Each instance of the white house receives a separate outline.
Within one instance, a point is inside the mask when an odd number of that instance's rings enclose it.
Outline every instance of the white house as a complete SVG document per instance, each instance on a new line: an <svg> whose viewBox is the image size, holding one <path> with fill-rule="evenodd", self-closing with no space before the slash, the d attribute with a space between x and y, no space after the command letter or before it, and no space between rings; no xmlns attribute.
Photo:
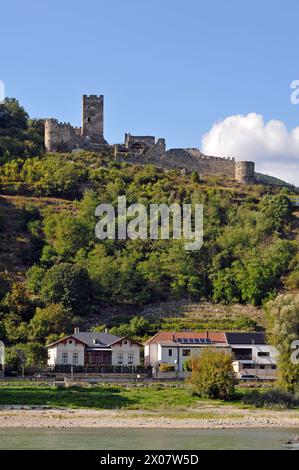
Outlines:
<svg viewBox="0 0 299 470"><path fill-rule="evenodd" d="M230 346L234 358L233 365L235 371L238 378L242 377L244 375L254 375L262 379L275 380L276 378L278 352L276 348L266 343L265 334L261 332L253 333L231 332L225 333L227 342Z"/></svg>
<svg viewBox="0 0 299 470"><path fill-rule="evenodd" d="M278 352L276 348L266 343L265 334L258 332L213 332L209 331L205 332L164 332L162 331L151 338L144 344L145 364L146 367L151 367L154 371L159 369L160 364L165 363L174 366L175 371L182 372L185 360L192 354L196 354L203 350L204 347L211 346L218 348L224 348L233 354L233 367L237 377L240 378L244 375L253 375L263 379L275 380L276 374Z"/></svg>
<svg viewBox="0 0 299 470"><path fill-rule="evenodd" d="M199 353L204 347L210 346L229 349L226 343L225 334L220 332L210 332L208 331L203 333L195 332L167 332L161 331L146 342L144 346L145 366L155 369L159 368L160 364L165 363L174 366L175 370L180 372L184 370L184 363L190 355Z"/></svg>
<svg viewBox="0 0 299 470"><path fill-rule="evenodd" d="M74 334L68 336L51 344L47 345L48 353L48 366L52 367L57 366L84 366L90 369L105 366L125 366L136 367L140 365L140 345L135 341L126 337L120 338L107 332L103 333L93 332L79 332L77 328Z"/></svg>

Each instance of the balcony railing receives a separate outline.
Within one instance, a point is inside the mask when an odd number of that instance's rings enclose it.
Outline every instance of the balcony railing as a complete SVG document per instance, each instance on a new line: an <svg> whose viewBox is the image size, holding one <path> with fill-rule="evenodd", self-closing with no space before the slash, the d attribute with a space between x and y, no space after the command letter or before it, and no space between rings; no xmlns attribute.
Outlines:
<svg viewBox="0 0 299 470"><path fill-rule="evenodd" d="M246 355L234 354L233 356L234 360L252 360L252 355Z"/></svg>

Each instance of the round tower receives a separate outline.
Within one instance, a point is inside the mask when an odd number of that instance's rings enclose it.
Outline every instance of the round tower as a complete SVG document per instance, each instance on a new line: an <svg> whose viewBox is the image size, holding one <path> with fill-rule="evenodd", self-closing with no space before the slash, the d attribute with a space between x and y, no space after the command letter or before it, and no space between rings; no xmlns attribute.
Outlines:
<svg viewBox="0 0 299 470"><path fill-rule="evenodd" d="M239 161L241 162L236 162L235 167L235 178L239 183L248 184L252 183L254 182L254 178L255 166L254 162L246 161Z"/></svg>
<svg viewBox="0 0 299 470"><path fill-rule="evenodd" d="M59 124L57 120L55 119L46 119L45 122L45 147L47 152L53 152L57 151L57 146L59 143Z"/></svg>

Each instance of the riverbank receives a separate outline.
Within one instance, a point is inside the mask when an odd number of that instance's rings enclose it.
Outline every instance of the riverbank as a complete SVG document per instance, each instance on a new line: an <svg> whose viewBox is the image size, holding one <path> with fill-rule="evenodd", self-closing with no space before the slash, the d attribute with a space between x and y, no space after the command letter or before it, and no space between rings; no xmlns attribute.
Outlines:
<svg viewBox="0 0 299 470"><path fill-rule="evenodd" d="M295 411L285 411L237 409L228 405L219 407L215 406L209 406L183 411L166 411L122 410L61 409L48 409L42 408L34 409L8 406L0 408L0 428L183 428L212 429L255 428L299 428L299 413Z"/></svg>

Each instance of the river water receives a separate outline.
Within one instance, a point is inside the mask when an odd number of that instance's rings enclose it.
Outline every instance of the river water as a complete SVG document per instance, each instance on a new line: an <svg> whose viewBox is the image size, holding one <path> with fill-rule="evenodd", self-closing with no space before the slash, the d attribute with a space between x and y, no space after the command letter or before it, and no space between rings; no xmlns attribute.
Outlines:
<svg viewBox="0 0 299 470"><path fill-rule="evenodd" d="M60 450L86 449L93 450L129 450L133 449L148 450L154 449L161 450L165 449L172 450L201 450L206 449L217 450L274 449L284 449L283 444L299 433L298 429L228 429L224 430L178 429L117 429L113 428L99 429L33 429L1 428L0 433L0 450L22 449L35 450L43 449Z"/></svg>

